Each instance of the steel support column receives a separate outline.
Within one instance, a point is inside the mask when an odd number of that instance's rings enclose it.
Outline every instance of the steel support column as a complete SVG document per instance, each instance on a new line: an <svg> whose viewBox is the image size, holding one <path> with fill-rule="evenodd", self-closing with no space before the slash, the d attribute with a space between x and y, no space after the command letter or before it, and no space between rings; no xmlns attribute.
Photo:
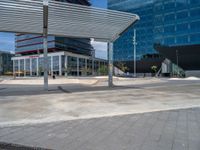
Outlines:
<svg viewBox="0 0 200 150"><path fill-rule="evenodd" d="M18 61L18 75L20 78L20 69L21 71L20 64L21 66L20 62L20 58Z"/></svg>
<svg viewBox="0 0 200 150"><path fill-rule="evenodd" d="M68 55L65 55L65 76L68 76Z"/></svg>
<svg viewBox="0 0 200 150"><path fill-rule="evenodd" d="M43 3L43 47L44 51L43 49L44 57L44 90L48 90L48 43L47 39L48 31L48 0L44 0Z"/></svg>
<svg viewBox="0 0 200 150"><path fill-rule="evenodd" d="M32 58L30 58L30 66L29 64L30 70L30 76L32 76Z"/></svg>
<svg viewBox="0 0 200 150"><path fill-rule="evenodd" d="M59 76L62 76L62 64L63 62L62 61L62 57L63 56L59 55Z"/></svg>
<svg viewBox="0 0 200 150"><path fill-rule="evenodd" d="M15 60L13 60L13 75L14 79L16 75L15 66Z"/></svg>
<svg viewBox="0 0 200 150"><path fill-rule="evenodd" d="M36 73L38 77L39 75L39 58L36 58Z"/></svg>
<svg viewBox="0 0 200 150"><path fill-rule="evenodd" d="M86 57L85 62L85 76L87 76L88 72L87 59Z"/></svg>
<svg viewBox="0 0 200 150"><path fill-rule="evenodd" d="M108 43L108 85L109 87L113 87L113 43Z"/></svg>
<svg viewBox="0 0 200 150"><path fill-rule="evenodd" d="M54 74L53 63L53 56L50 56L48 59L50 58L50 62L49 67L50 65L49 69L50 67L51 76L55 75Z"/></svg>
<svg viewBox="0 0 200 150"><path fill-rule="evenodd" d="M77 76L80 76L79 72L80 72L79 62L79 58L77 56Z"/></svg>
<svg viewBox="0 0 200 150"><path fill-rule="evenodd" d="M24 59L24 77L26 77L26 59Z"/></svg>

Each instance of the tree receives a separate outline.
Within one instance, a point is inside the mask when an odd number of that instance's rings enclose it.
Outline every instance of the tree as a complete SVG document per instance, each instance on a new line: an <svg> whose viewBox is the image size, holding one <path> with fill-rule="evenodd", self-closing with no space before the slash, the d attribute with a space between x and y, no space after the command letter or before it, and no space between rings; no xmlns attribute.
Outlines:
<svg viewBox="0 0 200 150"><path fill-rule="evenodd" d="M90 68L84 67L82 68L81 69L82 73L86 76L89 74L87 73L91 74L92 72Z"/></svg>
<svg viewBox="0 0 200 150"><path fill-rule="evenodd" d="M43 67L42 69L41 65L38 69L39 76L41 76L43 71Z"/></svg>
<svg viewBox="0 0 200 150"><path fill-rule="evenodd" d="M73 69L69 66L64 68L65 76L68 76L72 70Z"/></svg>
<svg viewBox="0 0 200 150"><path fill-rule="evenodd" d="M150 67L152 68L151 69L153 73L153 76L155 76L157 72L158 67L154 65Z"/></svg>
<svg viewBox="0 0 200 150"><path fill-rule="evenodd" d="M107 75L108 73L108 67L103 65L104 66L100 66L98 70L99 74L102 75Z"/></svg>

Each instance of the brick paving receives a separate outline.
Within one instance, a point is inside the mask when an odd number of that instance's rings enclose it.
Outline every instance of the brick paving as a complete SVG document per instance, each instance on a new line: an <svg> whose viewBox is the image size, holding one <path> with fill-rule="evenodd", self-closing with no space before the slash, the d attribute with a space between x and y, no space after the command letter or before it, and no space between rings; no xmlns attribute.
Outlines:
<svg viewBox="0 0 200 150"><path fill-rule="evenodd" d="M0 142L16 144L27 146L59 150L200 150L200 108L192 108L188 109L181 109L139 114L134 114L118 116L97 118L75 120L59 122L30 125L7 127L0 128ZM0 148L1 150L1 143Z"/></svg>

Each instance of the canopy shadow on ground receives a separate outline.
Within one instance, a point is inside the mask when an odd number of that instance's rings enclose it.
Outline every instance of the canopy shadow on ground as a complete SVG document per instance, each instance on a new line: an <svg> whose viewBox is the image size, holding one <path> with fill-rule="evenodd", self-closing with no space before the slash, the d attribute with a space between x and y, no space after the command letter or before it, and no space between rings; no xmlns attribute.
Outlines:
<svg viewBox="0 0 200 150"><path fill-rule="evenodd" d="M21 96L34 95L53 94L67 94L83 92L91 92L100 91L111 91L116 90L116 93L118 90L137 89L142 89L141 87L131 86L115 86L111 87L105 86L90 86L79 84L65 84L51 85L49 86L49 90L47 91L44 90L42 85L20 85L22 84L18 85L14 84L15 85L9 84L9 86L1 88L0 89L0 96Z"/></svg>

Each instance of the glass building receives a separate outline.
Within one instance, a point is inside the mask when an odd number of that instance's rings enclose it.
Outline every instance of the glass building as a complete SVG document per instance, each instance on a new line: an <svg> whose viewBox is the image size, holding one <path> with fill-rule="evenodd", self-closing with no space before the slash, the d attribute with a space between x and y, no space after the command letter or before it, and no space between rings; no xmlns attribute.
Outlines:
<svg viewBox="0 0 200 150"><path fill-rule="evenodd" d="M139 68L137 70L140 72L145 72L149 71L151 65L159 65L163 59L160 55L161 55L170 59L175 63L176 62L177 52L178 50L179 58L179 63L182 68L187 69L198 69L197 65L200 64L200 59L195 57L195 55L200 54L195 46L200 44L200 0L122 0L108 0L108 8L111 9L135 13L139 15L141 19L135 26L130 28L126 33L114 43L114 61L124 61L131 65L133 62L133 46L132 41L134 33L135 28L137 32L137 38L136 36L137 44L137 63Z"/></svg>
<svg viewBox="0 0 200 150"><path fill-rule="evenodd" d="M63 51L59 51L59 52L48 53L48 73L49 75L70 76L78 76L99 75L105 75L101 70L102 68L106 68L108 64L106 60L96 58L89 56ZM42 76L44 73L43 67L43 63L44 57L43 59L43 54L37 54L35 55L28 55L18 56L12 57L13 63L13 71L15 76L24 76L22 77L31 76Z"/></svg>
<svg viewBox="0 0 200 150"><path fill-rule="evenodd" d="M48 36L48 52L66 51L68 51L76 53L85 55L90 56L92 55L92 51L95 51L90 43L90 39L80 39L68 38L62 37ZM16 34L16 46L15 53L18 54L23 55L38 54L43 53L43 36L41 35L23 34Z"/></svg>

